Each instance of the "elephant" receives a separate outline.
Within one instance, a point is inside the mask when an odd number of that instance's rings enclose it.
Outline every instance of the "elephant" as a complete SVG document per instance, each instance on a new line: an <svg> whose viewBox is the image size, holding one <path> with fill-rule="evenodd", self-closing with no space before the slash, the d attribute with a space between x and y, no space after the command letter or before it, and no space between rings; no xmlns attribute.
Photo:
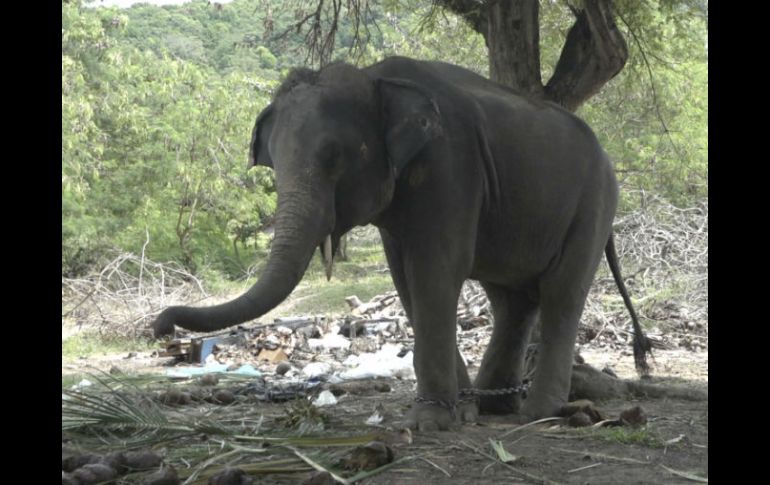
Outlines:
<svg viewBox="0 0 770 485"><path fill-rule="evenodd" d="M524 422L557 414L568 399L577 329L589 289L604 253L634 321L636 362L646 369L645 354L651 349L638 324L620 275L612 232L619 191L612 164L591 129L574 114L550 102L529 98L466 69L448 63L391 57L362 69L339 61L317 70L299 67L290 72L254 123L249 150L249 164L273 168L277 193L275 234L268 260L257 282L242 295L224 304L199 308L172 306L161 312L153 324L156 337L173 333L175 325L193 331L215 331L260 317L286 299L301 279L317 247L329 277L339 239L353 227L371 224L379 229L392 279L414 331L414 362L418 394L406 417L406 425L417 430L443 430L477 419L479 413L507 413ZM473 385L456 344L456 310L462 283L468 278L478 280L488 294L494 317L492 336ZM522 399L522 367L531 329L539 318L541 330L538 364L526 397ZM505 394L475 396L473 390L503 390Z"/></svg>

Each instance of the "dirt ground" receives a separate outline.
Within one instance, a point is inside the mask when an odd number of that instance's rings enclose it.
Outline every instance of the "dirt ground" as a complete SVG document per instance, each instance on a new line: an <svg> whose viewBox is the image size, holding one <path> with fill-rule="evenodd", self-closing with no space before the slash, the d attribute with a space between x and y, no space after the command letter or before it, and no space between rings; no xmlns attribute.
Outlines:
<svg viewBox="0 0 770 485"><path fill-rule="evenodd" d="M454 431L413 433L412 443L392 444L395 458L406 458L386 471L362 481L369 484L431 483L488 484L498 483L631 484L688 483L708 481L708 401L637 398L596 403L599 410L606 418L617 418L621 410L640 405L647 417L647 425L639 430L627 428L571 428L561 424L548 423L521 428L502 416L482 416L477 425L465 425ZM353 434L374 431L364 422L378 407L386 417L381 426L395 429L414 396L415 382L390 379L391 392L362 395L343 394L336 405L322 408L329 419L327 429ZM683 350L657 350L654 355L653 383L663 383L708 391L708 353ZM107 370L116 367L126 372L162 372L172 360L153 358L149 352L133 356L115 355L83 360L62 362L62 375L97 369ZM610 366L620 378L636 379L631 353L586 346L579 350L586 362L599 369ZM308 475L261 476L256 483L301 483ZM489 440L499 441L515 460L505 465L497 458ZM281 415L286 404L261 404L253 412L268 415Z"/></svg>

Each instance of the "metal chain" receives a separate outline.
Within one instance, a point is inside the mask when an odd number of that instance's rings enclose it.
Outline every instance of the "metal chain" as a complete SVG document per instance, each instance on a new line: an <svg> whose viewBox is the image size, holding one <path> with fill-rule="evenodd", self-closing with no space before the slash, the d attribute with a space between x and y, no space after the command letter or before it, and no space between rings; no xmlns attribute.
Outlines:
<svg viewBox="0 0 770 485"><path fill-rule="evenodd" d="M455 401L433 400L424 398L419 396L415 397L415 402L439 406L454 411L459 403L476 401L478 397L485 396L499 396L513 394L522 394L522 397L526 397L526 394L531 384L530 380L525 380L519 385L507 388L495 389L485 389L465 388L459 390L459 400Z"/></svg>
<svg viewBox="0 0 770 485"><path fill-rule="evenodd" d="M512 394L521 394L525 395L531 384L530 380L526 380L519 385L507 388L495 389L480 389L470 388L460 389L459 394L462 396L498 396Z"/></svg>
<svg viewBox="0 0 770 485"><path fill-rule="evenodd" d="M456 408L458 403L459 402L455 401L433 400L424 398L418 396L414 398L415 402L427 404L432 405L436 405L448 409L453 412Z"/></svg>

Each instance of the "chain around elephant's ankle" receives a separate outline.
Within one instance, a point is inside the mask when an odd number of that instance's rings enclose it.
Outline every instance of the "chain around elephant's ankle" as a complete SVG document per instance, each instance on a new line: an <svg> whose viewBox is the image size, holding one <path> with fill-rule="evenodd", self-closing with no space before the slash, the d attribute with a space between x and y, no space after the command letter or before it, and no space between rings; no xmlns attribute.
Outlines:
<svg viewBox="0 0 770 485"><path fill-rule="evenodd" d="M457 407L458 401L454 401L438 400L429 399L418 396L413 400L418 403L433 405L439 406L449 410L454 413Z"/></svg>
<svg viewBox="0 0 770 485"><path fill-rule="evenodd" d="M531 384L530 380L525 379L521 384L507 388L493 389L484 389L468 388L460 389L459 392L460 396L499 396L513 394L520 394L524 397L526 397L527 392Z"/></svg>

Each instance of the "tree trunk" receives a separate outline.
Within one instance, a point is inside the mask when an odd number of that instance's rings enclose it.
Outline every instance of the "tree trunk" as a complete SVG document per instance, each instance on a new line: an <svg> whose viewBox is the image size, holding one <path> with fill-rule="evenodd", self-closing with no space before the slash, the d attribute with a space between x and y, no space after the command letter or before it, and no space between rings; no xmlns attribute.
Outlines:
<svg viewBox="0 0 770 485"><path fill-rule="evenodd" d="M510 87L528 96L543 98L543 88L540 69L539 32L539 11L538 0L519 0L515 1L499 1L491 2L488 8L486 38L489 55L490 76L492 80Z"/></svg>
<svg viewBox="0 0 770 485"><path fill-rule="evenodd" d="M526 95L543 98L556 103L571 111L575 110L598 91L623 68L628 57L627 46L614 21L611 0L584 0L582 10L572 9L577 19L569 32L553 75L544 87L541 76L539 42L539 0L488 0L480 3L476 0L438 0L439 4L463 17L477 31L484 36L488 48L491 79L514 89Z"/></svg>

